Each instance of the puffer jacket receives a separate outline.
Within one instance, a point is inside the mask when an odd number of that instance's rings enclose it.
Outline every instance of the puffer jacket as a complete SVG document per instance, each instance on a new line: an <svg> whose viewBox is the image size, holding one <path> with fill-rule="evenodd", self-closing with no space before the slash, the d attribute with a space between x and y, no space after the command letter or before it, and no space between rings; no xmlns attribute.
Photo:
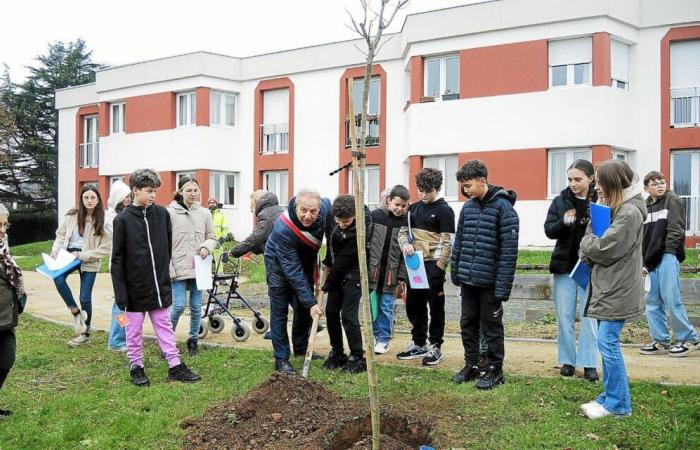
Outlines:
<svg viewBox="0 0 700 450"><path fill-rule="evenodd" d="M500 301L507 301L510 295L515 272L518 248L519 216L513 207L517 197L515 191L508 191L498 186L489 186L487 193L482 201L473 197L464 204L460 213L451 260L451 278L455 285L465 284L471 286L494 288L494 298Z"/></svg>
<svg viewBox="0 0 700 450"><path fill-rule="evenodd" d="M285 209L279 205L277 196L271 192L267 192L260 197L256 203L256 208L255 213L257 220L254 228L251 234L243 241L237 244L230 252L231 256L236 257L240 257L249 252L256 254L263 254L266 242L275 222L279 216Z"/></svg>
<svg viewBox="0 0 700 450"><path fill-rule="evenodd" d="M369 289L384 294L395 294L399 280L406 280L406 269L403 260L401 248L398 241L398 235L402 226L407 226L407 216L396 216L383 206L372 210L373 230L369 242L370 249L369 254Z"/></svg>
<svg viewBox="0 0 700 450"><path fill-rule="evenodd" d="M109 256L112 242L112 233L104 226L102 236L95 236L92 230L84 237L84 245L80 252L81 271L88 272L99 272L102 259ZM61 249L67 249L73 231L78 227L78 219L77 214L67 214L56 232L56 238L53 244L52 253L57 252Z"/></svg>
<svg viewBox="0 0 700 450"><path fill-rule="evenodd" d="M295 210L295 197L290 200L284 215L296 225L302 236L297 235L280 217L276 220L271 233L266 243L264 251L268 288L278 288L293 289L297 298L303 306L310 308L317 302L313 292L314 272L317 256L322 242L331 204L327 198L322 198L319 216L315 222L309 227L304 227L298 219ZM311 243L311 246L306 243L302 239Z"/></svg>
<svg viewBox="0 0 700 450"><path fill-rule="evenodd" d="M199 251L203 248L208 249L210 256L218 245L215 236L211 212L196 202L188 208L174 200L167 208L172 226L172 256L170 268L170 275L172 280L183 280L195 278L194 262L193 258L199 255Z"/></svg>
<svg viewBox="0 0 700 450"><path fill-rule="evenodd" d="M336 223L333 217L329 217L328 220L326 234L327 251L323 264L330 269L326 281L325 286L329 288L341 288L343 280L358 282L360 281L360 269L358 256L357 235L357 224L355 220L347 228L343 229ZM365 233L367 246L365 255L368 255L369 242L373 233L373 224L369 209L365 205Z"/></svg>
<svg viewBox="0 0 700 450"><path fill-rule="evenodd" d="M545 235L551 239L557 239L551 256L549 269L552 274L567 274L571 272L578 261L579 244L585 234L589 219L589 200L576 198L570 188L566 187L551 203L544 226ZM576 211L576 221L571 224L564 224L564 216L567 211L572 209ZM594 203L597 198L592 186L588 196Z"/></svg>
<svg viewBox="0 0 700 450"><path fill-rule="evenodd" d="M645 308L642 269L643 265L642 256L643 224L647 215L647 209L638 184L634 185L624 190L623 203L614 214L610 226L600 239L592 234L590 224L580 246L579 256L592 267L591 274L591 287L585 315L593 319L613 321L630 319L644 312Z"/></svg>
<svg viewBox="0 0 700 450"><path fill-rule="evenodd" d="M144 312L167 307L172 304L171 283L169 272L172 248L172 232L170 216L166 209L158 205L153 205L146 207L138 207L130 205L114 218L114 235L111 265L111 273L115 296L115 301L120 309L135 312Z"/></svg>

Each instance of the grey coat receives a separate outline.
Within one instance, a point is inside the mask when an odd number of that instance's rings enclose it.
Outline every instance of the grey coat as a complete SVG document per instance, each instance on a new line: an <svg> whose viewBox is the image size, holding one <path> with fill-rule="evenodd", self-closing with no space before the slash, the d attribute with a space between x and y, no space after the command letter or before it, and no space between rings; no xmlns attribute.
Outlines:
<svg viewBox="0 0 700 450"><path fill-rule="evenodd" d="M271 192L267 192L260 197L256 204L255 214L257 219L255 226L251 234L243 241L237 244L230 252L231 256L236 257L240 257L249 252L256 254L262 254L264 250L267 239L271 233L275 222L279 216L285 209L279 205L277 196Z"/></svg>
<svg viewBox="0 0 700 450"><path fill-rule="evenodd" d="M643 266L642 255L643 224L647 214L646 206L641 194L639 186L635 184L624 191L623 203L613 217L610 228L599 238L592 234L590 223L585 237L581 240L579 255L592 266L591 281L591 291L585 315L594 319L611 321L626 320L643 313L645 309L642 270Z"/></svg>

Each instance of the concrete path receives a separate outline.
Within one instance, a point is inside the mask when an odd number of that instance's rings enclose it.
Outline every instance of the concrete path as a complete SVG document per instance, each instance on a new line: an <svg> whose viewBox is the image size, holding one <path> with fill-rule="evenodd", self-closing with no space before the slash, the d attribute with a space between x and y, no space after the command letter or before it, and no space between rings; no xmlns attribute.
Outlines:
<svg viewBox="0 0 700 450"><path fill-rule="evenodd" d="M623 352L627 365L628 374L631 379L653 381L674 384L689 384L700 385L700 351L685 358L673 358L666 356L641 356L636 348L624 347ZM506 339L505 372L510 373L554 377L559 376L556 355L557 351L555 342L541 341L532 342L520 339ZM72 324L72 318L51 281L35 272L25 272L25 282L28 293L27 311L35 316L67 324ZM113 297L111 281L108 274L98 274L93 293L93 327L98 330L108 330ZM235 347L247 348L270 349L271 343L255 333L244 343L235 342L230 334L232 323L228 321L223 332L219 334L210 333L203 341ZM459 336L448 336L443 346L445 360L439 367L457 370L463 366L463 349ZM378 355L378 361L383 364L399 364L420 367L420 361L401 362L396 359L395 354L403 349L410 339L410 333L398 332L391 343L391 350L387 355ZM324 354L329 351L328 334L324 331L318 335L317 350ZM186 315L181 321L177 333L178 339L185 340L189 321ZM236 309L234 313L240 316L249 326L252 315L248 310ZM77 296L79 281L77 276L70 276L69 284ZM154 335L150 322L146 321L145 334ZM578 370L576 377L582 380L582 370Z"/></svg>

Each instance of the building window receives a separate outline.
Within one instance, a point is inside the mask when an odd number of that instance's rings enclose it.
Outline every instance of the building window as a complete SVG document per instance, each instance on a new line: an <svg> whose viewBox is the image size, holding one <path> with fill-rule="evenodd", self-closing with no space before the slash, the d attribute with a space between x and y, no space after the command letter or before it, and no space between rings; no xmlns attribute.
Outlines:
<svg viewBox="0 0 700 450"><path fill-rule="evenodd" d="M364 200L364 204L373 209L379 205L380 185L380 167L376 165L365 166L365 179ZM354 194L353 181L353 171L350 169L348 180L348 193Z"/></svg>
<svg viewBox="0 0 700 450"><path fill-rule="evenodd" d="M87 116L83 118L83 139L80 145L80 168L95 168L99 166L99 153L98 130L98 120L97 116Z"/></svg>
<svg viewBox="0 0 700 450"><path fill-rule="evenodd" d="M580 85L591 85L592 46L592 37L579 38L553 41L549 41L549 70L550 88L562 87Z"/></svg>
<svg viewBox="0 0 700 450"><path fill-rule="evenodd" d="M263 125L262 140L262 153L286 153L289 149L289 132L287 123L278 123L276 124L267 124Z"/></svg>
<svg viewBox="0 0 700 450"><path fill-rule="evenodd" d="M177 95L177 126L180 127L194 126L196 123L196 92L187 92L185 93L181 93Z"/></svg>
<svg viewBox="0 0 700 450"><path fill-rule="evenodd" d="M680 198L685 208L686 226L686 233L694 235L700 234L700 149L689 151L673 151L671 157L671 188Z"/></svg>
<svg viewBox="0 0 700 450"><path fill-rule="evenodd" d="M260 135L261 143L261 153L283 153L289 151L289 88L264 91L263 95L263 122Z"/></svg>
<svg viewBox="0 0 700 450"><path fill-rule="evenodd" d="M79 183L80 190L87 186L90 186L96 189L98 189L98 185L99 185L98 181L84 181Z"/></svg>
<svg viewBox="0 0 700 450"><path fill-rule="evenodd" d="M236 173L226 172L215 172L210 174L210 182L209 186L210 192L210 196L214 196L225 206L234 206L237 204L238 180L238 176Z"/></svg>
<svg viewBox="0 0 700 450"><path fill-rule="evenodd" d="M443 183L441 189L438 193L438 198L443 197L448 201L456 201L458 193L458 184L455 176L458 169L458 157L455 155L450 155L446 156L439 156L427 157L423 159L423 168L432 168L440 170L443 175Z"/></svg>
<svg viewBox="0 0 700 450"><path fill-rule="evenodd" d="M210 109L210 121L211 125L230 127L235 126L235 119L236 99L236 95L220 92L211 92Z"/></svg>
<svg viewBox="0 0 700 450"><path fill-rule="evenodd" d="M121 175L117 175L119 176L111 176L110 179L110 186L114 185L117 181L120 181L125 182L125 176Z"/></svg>
<svg viewBox="0 0 700 450"><path fill-rule="evenodd" d="M691 40L671 43L670 50L671 88L671 126L678 127L700 126L700 40Z"/></svg>
<svg viewBox="0 0 700 450"><path fill-rule="evenodd" d="M569 149L553 149L548 151L548 197L555 197L568 186L567 173L568 169L575 160L582 159L591 161L592 152L590 148L573 148Z"/></svg>
<svg viewBox="0 0 700 450"><path fill-rule="evenodd" d="M614 88L618 88L624 90L628 90L629 86L629 45L616 40L611 40L611 86Z"/></svg>
<svg viewBox="0 0 700 450"><path fill-rule="evenodd" d="M446 56L426 58L424 64L424 95L427 97L433 97L437 99L449 99L456 98L459 93L459 55L448 55Z"/></svg>
<svg viewBox="0 0 700 450"><path fill-rule="evenodd" d="M111 134L117 134L124 133L125 129L125 103L111 103L110 120L111 124L110 125Z"/></svg>
<svg viewBox="0 0 700 450"><path fill-rule="evenodd" d="M374 146L379 145L380 141L380 77L376 76L370 78L370 87L366 115L366 133L365 146ZM360 132L363 88L364 78L358 78L353 80L353 108L355 115L355 120L357 143L358 147L360 144ZM349 115L346 118L346 147L351 147L350 120Z"/></svg>
<svg viewBox="0 0 700 450"><path fill-rule="evenodd" d="M193 171L184 171L182 172L176 172L176 188L178 184L179 185L181 178L186 177L195 178L195 172Z"/></svg>
<svg viewBox="0 0 700 450"><path fill-rule="evenodd" d="M263 189L275 193L281 206L287 206L289 198L288 193L288 171L267 171L263 173Z"/></svg>

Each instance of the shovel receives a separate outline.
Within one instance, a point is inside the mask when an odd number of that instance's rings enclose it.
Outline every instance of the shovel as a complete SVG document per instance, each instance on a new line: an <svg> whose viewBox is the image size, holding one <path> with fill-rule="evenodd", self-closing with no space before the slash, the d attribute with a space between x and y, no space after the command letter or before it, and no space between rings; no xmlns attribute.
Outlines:
<svg viewBox="0 0 700 450"><path fill-rule="evenodd" d="M303 378L308 378L309 369L312 361L312 357L314 349L317 332L318 324L320 316L316 315L313 318L313 322L311 328L311 332L304 361L302 373ZM328 268L324 268L315 290L316 297L318 305L323 309L323 301L324 293L321 289L328 274Z"/></svg>

